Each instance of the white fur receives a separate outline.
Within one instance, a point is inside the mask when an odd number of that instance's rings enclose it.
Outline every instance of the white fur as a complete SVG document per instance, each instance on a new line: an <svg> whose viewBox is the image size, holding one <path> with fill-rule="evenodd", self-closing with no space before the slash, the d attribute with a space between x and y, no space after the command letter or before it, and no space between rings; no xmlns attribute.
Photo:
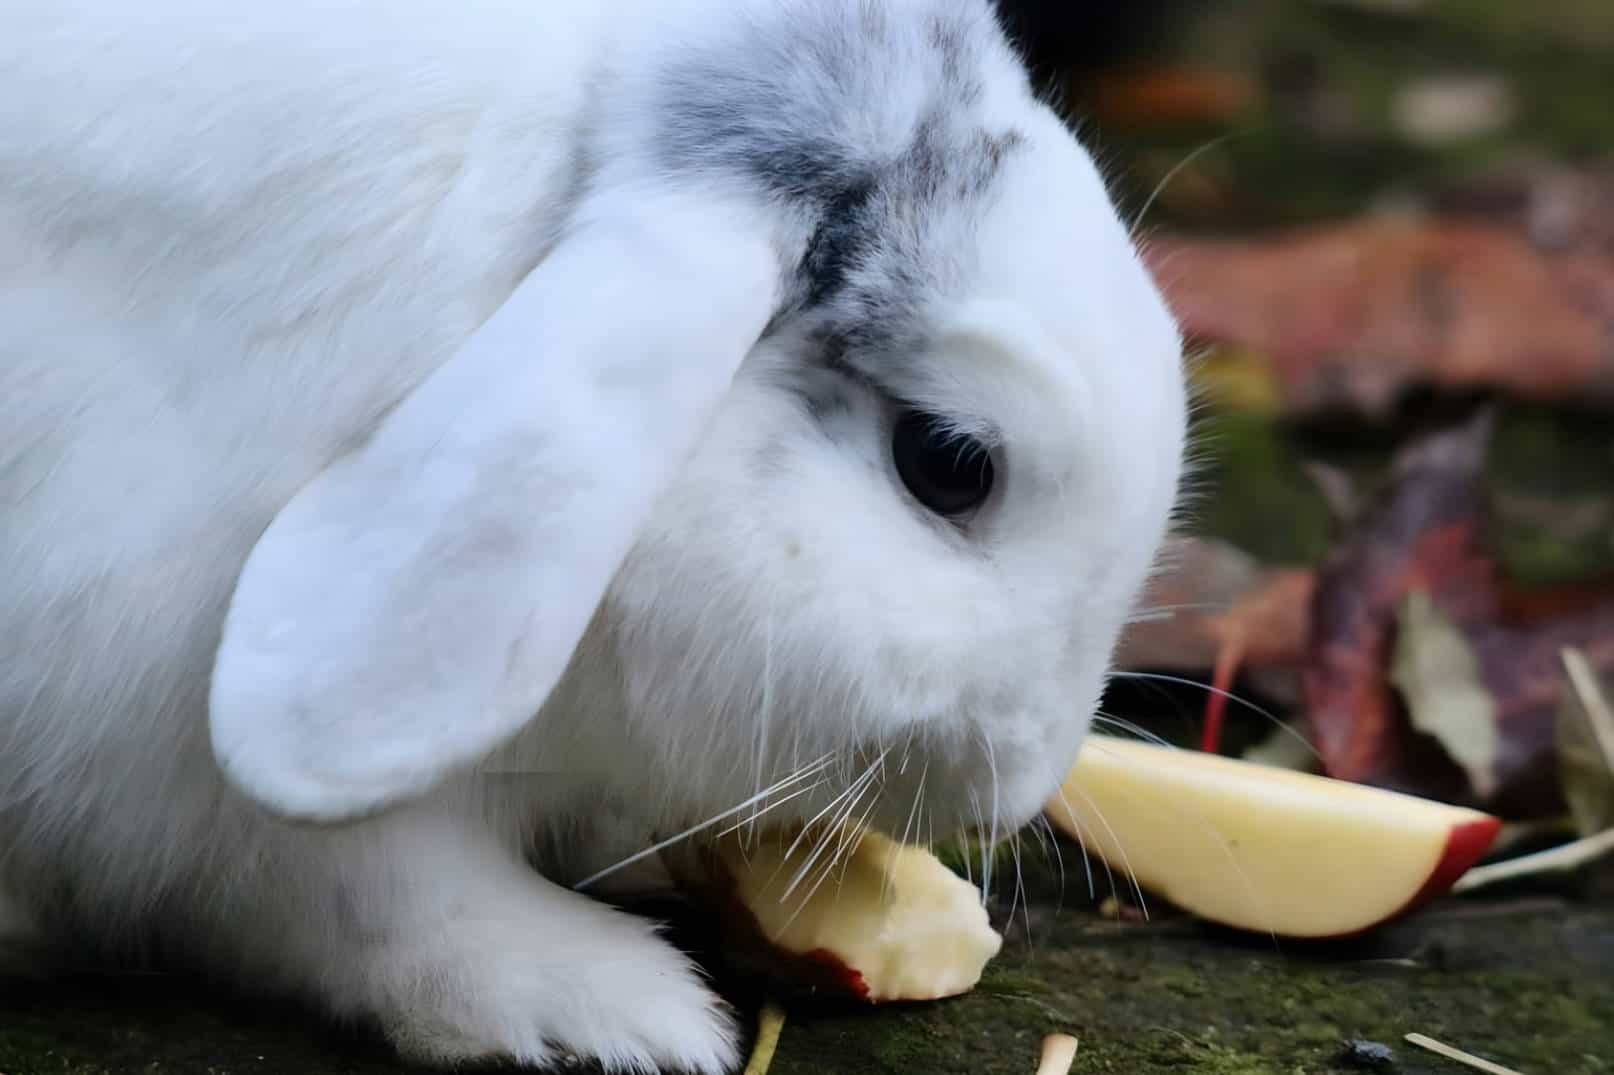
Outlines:
<svg viewBox="0 0 1614 1075"><path fill-rule="evenodd" d="M1033 813L1078 750L1116 638L1158 547L1175 497L1185 418L1176 332L1085 154L1028 91L982 0L650 0L600 11L592 2L292 0L260 9L183 0L15 0L0 39L0 959L72 938L127 958L155 943L224 975L308 995L338 1015L375 1020L410 1055L437 1060L595 1056L615 1068L720 1071L734 1063L734 1027L686 961L642 923L563 887L654 840L730 809L826 753L833 763L765 800L780 821L846 805L888 830L1011 829ZM668 112L666 74L688 60L751 125L749 139L845 147L858 160L898 159L943 95L943 136L1012 130L1019 140L988 183L872 202L880 252L849 270L852 294L900 297L891 308L793 306L789 296L819 210L740 171L699 128L670 150L668 125L714 121L710 108ZM962 528L934 517L905 491L890 462L889 421L897 398L995 437L999 484ZM864 316L912 334L855 376L821 360L823 326ZM966 60L981 92L955 93L933 29L940 14L972 35ZM819 47L856 53L833 84L789 64ZM865 795L835 799L882 756Z"/></svg>

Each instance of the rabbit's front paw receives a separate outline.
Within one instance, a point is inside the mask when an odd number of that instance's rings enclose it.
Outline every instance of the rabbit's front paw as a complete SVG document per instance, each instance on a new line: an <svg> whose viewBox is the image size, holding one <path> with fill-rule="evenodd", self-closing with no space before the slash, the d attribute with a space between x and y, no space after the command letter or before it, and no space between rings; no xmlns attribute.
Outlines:
<svg viewBox="0 0 1614 1075"><path fill-rule="evenodd" d="M507 1060L546 1065L571 1058L600 1061L609 1072L680 1072L715 1075L737 1069L736 1026L721 1001L704 986L695 967L644 922L565 893L523 921L465 915L435 934L390 952L379 970L391 983L383 1020L388 1036L406 1057L435 1064Z"/></svg>

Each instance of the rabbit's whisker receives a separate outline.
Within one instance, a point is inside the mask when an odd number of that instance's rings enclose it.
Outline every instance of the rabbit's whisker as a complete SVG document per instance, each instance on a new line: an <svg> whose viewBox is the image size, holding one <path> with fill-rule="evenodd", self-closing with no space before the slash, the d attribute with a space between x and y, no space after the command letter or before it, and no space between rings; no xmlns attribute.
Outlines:
<svg viewBox="0 0 1614 1075"><path fill-rule="evenodd" d="M1094 723L1109 726L1160 746L1175 749L1171 743L1162 737L1134 723L1115 716L1102 710L1096 712L1092 718Z"/></svg>
<svg viewBox="0 0 1614 1075"><path fill-rule="evenodd" d="M1072 825L1082 856L1088 884L1089 898L1096 899L1096 888L1094 874L1092 868L1092 855L1087 847L1079 825ZM1119 901L1119 892L1112 869L1107 859L1100 855L1099 861L1107 877L1112 896ZM1062 785L1055 790L1068 818L1074 820L1076 815L1064 793L1064 789Z"/></svg>
<svg viewBox="0 0 1614 1075"><path fill-rule="evenodd" d="M781 930L788 929L833 871L838 857L842 854L849 837L854 845L862 839L862 826L878 800L878 794L871 800L856 826L845 827L845 821L872 784L865 782L838 823L841 828L841 841L832 855L825 860L816 877ZM815 857L827 844L836 827L831 827L814 853ZM781 897L781 901L789 896L791 891L803 877L799 873Z"/></svg>
<svg viewBox="0 0 1614 1075"><path fill-rule="evenodd" d="M970 792L971 806L975 824L973 830L979 846L980 864L980 878L979 889L982 905L986 904L989 879L988 855L989 849L984 838L985 826L978 793L973 787ZM970 856L966 853L963 857L967 863ZM973 885L974 879L970 878Z"/></svg>
<svg viewBox="0 0 1614 1075"><path fill-rule="evenodd" d="M1212 694L1221 696L1261 717L1281 731L1303 745L1311 756L1319 761L1321 757L1311 742L1291 725L1260 705L1236 693L1188 678L1168 674L1130 671L1113 671L1111 677L1148 682L1166 683L1200 689ZM1105 714L1111 720L1116 719Z"/></svg>
<svg viewBox="0 0 1614 1075"><path fill-rule="evenodd" d="M862 813L858 817L855 823L843 829L841 839L838 843L832 861L838 861L841 866L841 879L844 880L845 871L850 862L850 856L845 853L849 847L854 853L865 835L868 819L878 804L882 793L879 784L870 786L874 791Z"/></svg>
<svg viewBox="0 0 1614 1075"><path fill-rule="evenodd" d="M770 607L763 620L763 634L764 640L762 657L761 694L756 725L756 741L754 767L756 784L760 786L765 769L771 720L773 712L773 619ZM753 826L759 814L754 808L751 819Z"/></svg>
<svg viewBox="0 0 1614 1075"><path fill-rule="evenodd" d="M998 841L1000 785L999 775L991 738L983 733L983 741L988 761L991 780L991 793L989 834L983 868L983 899L990 888L990 875L994 857L990 852L994 849ZM1011 903L1011 921L1013 907Z"/></svg>
<svg viewBox="0 0 1614 1075"><path fill-rule="evenodd" d="M1020 905L1025 926L1028 948L1032 947L1032 939L1029 896L1025 888L1022 864L1021 833L1017 831L1012 838L1012 846L1016 877L1015 896ZM1011 912L1009 918L1010 926L1013 919L1013 903L1011 903Z"/></svg>
<svg viewBox="0 0 1614 1075"><path fill-rule="evenodd" d="M1108 822L1103 812L1081 788L1072 783L1071 788L1093 812L1120 853L1126 873L1139 902L1143 914L1146 920L1149 915L1145 898L1125 848ZM1064 789L1062 786L1059 793L1062 801L1071 817L1075 816L1064 796Z"/></svg>
<svg viewBox="0 0 1614 1075"><path fill-rule="evenodd" d="M1173 180L1187 167L1204 154L1242 133L1234 130L1211 139L1189 152L1159 180L1136 215L1129 230L1129 237L1136 243L1139 238L1139 231L1145 218L1159 197Z"/></svg>
<svg viewBox="0 0 1614 1075"><path fill-rule="evenodd" d="M855 795L858 789L858 781L853 781L834 797L810 819L806 823L786 850L783 857L786 861L796 852L802 841L812 836L817 837L816 825L826 816L836 811L846 800Z"/></svg>
<svg viewBox="0 0 1614 1075"><path fill-rule="evenodd" d="M758 819L793 800L809 793L828 783L827 779L821 778L808 785L798 789L781 799L770 803L755 811L747 818L718 832L716 837L720 839L742 829L754 833Z"/></svg>
<svg viewBox="0 0 1614 1075"><path fill-rule="evenodd" d="M817 761L786 777L754 796L697 824L683 830L594 873L573 886L574 890L583 890L604 878L662 851L666 848L720 823L725 819L750 807L753 803L772 795L814 775L832 762L833 754L827 754Z"/></svg>
<svg viewBox="0 0 1614 1075"><path fill-rule="evenodd" d="M910 836L915 832L915 823L919 815L924 794L929 764L927 760L922 769L909 814L903 828L899 842L903 845L909 845ZM881 896L883 901L888 892L890 878L888 870L882 880Z"/></svg>
<svg viewBox="0 0 1614 1075"><path fill-rule="evenodd" d="M801 882L814 863L833 840L844 839L844 832L839 831L856 808L867 789L873 785L879 773L881 766L890 748L881 752L839 798L846 800L844 808L838 812L833 822L822 830L810 855L793 876L780 898L787 899ZM792 851L801 840L800 835L791 846ZM830 863L835 862L835 856L831 856ZM789 858L791 852L787 851L785 858Z"/></svg>
<svg viewBox="0 0 1614 1075"><path fill-rule="evenodd" d="M1052 825L1045 813L1039 813L1032 824L1032 831L1037 836L1039 844L1045 855L1051 851L1054 857L1059 884L1059 891L1055 906L1055 914L1062 908L1065 894L1066 872L1058 840L1052 829Z"/></svg>
<svg viewBox="0 0 1614 1075"><path fill-rule="evenodd" d="M1177 613L1185 611L1203 611L1226 612L1230 607L1230 602L1198 602L1153 606L1141 608L1129 616L1126 622L1130 625L1159 621L1169 619Z"/></svg>

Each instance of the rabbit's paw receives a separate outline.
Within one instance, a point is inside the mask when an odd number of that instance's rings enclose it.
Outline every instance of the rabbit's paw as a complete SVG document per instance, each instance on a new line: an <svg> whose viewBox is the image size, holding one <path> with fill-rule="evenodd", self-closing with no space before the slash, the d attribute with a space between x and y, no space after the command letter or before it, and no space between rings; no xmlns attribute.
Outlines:
<svg viewBox="0 0 1614 1075"><path fill-rule="evenodd" d="M383 1021L387 1035L407 1058L436 1064L510 1060L525 1064L550 1064L568 1060L599 1061L608 1071L719 1074L737 1069L737 1030L723 1003L705 987L691 962L657 935L651 924L556 890L561 908L549 905L522 921L465 914L444 928L392 949L379 969L390 983Z"/></svg>

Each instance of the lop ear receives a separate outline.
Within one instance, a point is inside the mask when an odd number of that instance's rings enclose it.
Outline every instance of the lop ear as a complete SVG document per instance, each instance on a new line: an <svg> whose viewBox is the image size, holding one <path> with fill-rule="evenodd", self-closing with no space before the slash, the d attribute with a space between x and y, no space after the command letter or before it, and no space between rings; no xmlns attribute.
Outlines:
<svg viewBox="0 0 1614 1075"><path fill-rule="evenodd" d="M451 772L479 761L534 716L555 684L670 472L687 453L774 309L779 263L761 228L738 224L732 211L658 205L655 213L589 221L563 240L466 344L390 414L362 448L327 467L280 512L254 547L237 584L213 670L210 719L214 753L230 781L282 817L325 823L354 818L422 794Z"/></svg>

